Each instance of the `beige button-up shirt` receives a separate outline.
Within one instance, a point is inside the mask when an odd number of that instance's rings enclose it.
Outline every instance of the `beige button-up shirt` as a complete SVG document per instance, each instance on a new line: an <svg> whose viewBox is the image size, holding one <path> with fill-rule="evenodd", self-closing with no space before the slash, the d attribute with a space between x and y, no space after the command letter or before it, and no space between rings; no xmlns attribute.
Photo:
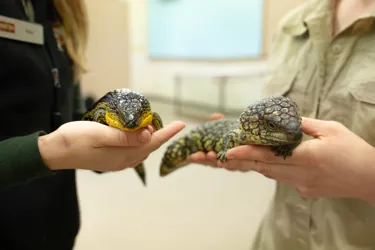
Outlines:
<svg viewBox="0 0 375 250"><path fill-rule="evenodd" d="M371 11L355 21L352 25L334 37L332 33L332 16L333 12L330 0L312 0L293 10L283 19L275 35L272 52L272 67L274 71L271 78L266 84L264 90L264 96L277 95L285 95L290 97L298 103L303 116L327 120L337 120L375 147L375 27L366 33L354 31L353 27L372 24L375 11ZM339 198L328 198L306 199L302 198L297 191L286 185L278 183L275 196L257 234L252 250L375 250L375 206L359 199ZM350 142L346 142L350 148Z"/></svg>

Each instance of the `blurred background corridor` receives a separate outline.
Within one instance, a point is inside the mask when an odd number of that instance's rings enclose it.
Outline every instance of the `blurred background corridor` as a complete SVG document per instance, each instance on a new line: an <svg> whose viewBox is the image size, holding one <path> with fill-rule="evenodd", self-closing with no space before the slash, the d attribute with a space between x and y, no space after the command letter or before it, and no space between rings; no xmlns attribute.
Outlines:
<svg viewBox="0 0 375 250"><path fill-rule="evenodd" d="M281 17L303 1L299 0L228 0L103 0L87 1L90 21L90 33L88 53L89 71L82 80L83 94L96 98L115 88L127 87L143 93L150 99L153 110L161 114L165 124L177 119L186 122L185 133L210 116L212 112L221 112L234 118L249 104L259 98L263 83L267 78L267 57L273 33ZM256 173L237 173L193 164L164 178L158 177L158 169L166 144L146 160L148 186L144 187L134 171L130 170L99 175L90 171L78 171L77 178L82 220L75 250L248 250L259 223L273 194L275 183Z"/></svg>

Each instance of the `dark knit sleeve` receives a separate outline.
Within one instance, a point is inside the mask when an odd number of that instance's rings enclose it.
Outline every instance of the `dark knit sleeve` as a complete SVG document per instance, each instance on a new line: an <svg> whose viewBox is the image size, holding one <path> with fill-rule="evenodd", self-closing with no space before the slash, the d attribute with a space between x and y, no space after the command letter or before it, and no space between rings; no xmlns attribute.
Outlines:
<svg viewBox="0 0 375 250"><path fill-rule="evenodd" d="M46 133L40 131L26 136L14 137L0 142L0 190L28 182L28 181L45 176L52 175L54 172L47 168L40 154L38 144L38 137Z"/></svg>

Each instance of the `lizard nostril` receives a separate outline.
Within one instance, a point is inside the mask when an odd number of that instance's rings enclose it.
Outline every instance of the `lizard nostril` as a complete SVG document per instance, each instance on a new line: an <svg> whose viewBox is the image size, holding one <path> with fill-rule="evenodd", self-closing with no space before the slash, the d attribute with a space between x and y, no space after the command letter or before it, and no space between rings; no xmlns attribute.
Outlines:
<svg viewBox="0 0 375 250"><path fill-rule="evenodd" d="M289 140L295 141L299 141L302 137L303 135L301 130L299 129L296 131L286 131L287 137L288 135Z"/></svg>

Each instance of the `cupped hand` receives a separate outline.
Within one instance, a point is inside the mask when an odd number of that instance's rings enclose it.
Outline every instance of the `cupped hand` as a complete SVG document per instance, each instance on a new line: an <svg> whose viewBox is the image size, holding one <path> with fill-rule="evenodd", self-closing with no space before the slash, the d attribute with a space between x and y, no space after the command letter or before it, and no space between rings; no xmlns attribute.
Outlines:
<svg viewBox="0 0 375 250"><path fill-rule="evenodd" d="M136 166L143 161L153 152L179 132L185 127L184 123L176 121L153 133L153 129L150 127L134 132L126 132L94 122L84 121L78 121L65 124L55 131L40 137L38 143L41 155L47 166L52 170L63 169L86 169L105 172L106 171L116 171Z"/></svg>
<svg viewBox="0 0 375 250"><path fill-rule="evenodd" d="M375 164L373 157L375 150L372 146L352 132L340 123L332 121L326 121L307 118L303 118L302 127L304 133L313 137L312 139L304 141L295 149L292 156L285 159L274 154L268 147L254 146L242 146L232 149L227 152L228 161L224 163L218 162L218 165L229 170L246 171L254 170L269 178L285 183L298 190L303 197L351 197L362 198L368 200L375 200L374 184L375 182Z"/></svg>

